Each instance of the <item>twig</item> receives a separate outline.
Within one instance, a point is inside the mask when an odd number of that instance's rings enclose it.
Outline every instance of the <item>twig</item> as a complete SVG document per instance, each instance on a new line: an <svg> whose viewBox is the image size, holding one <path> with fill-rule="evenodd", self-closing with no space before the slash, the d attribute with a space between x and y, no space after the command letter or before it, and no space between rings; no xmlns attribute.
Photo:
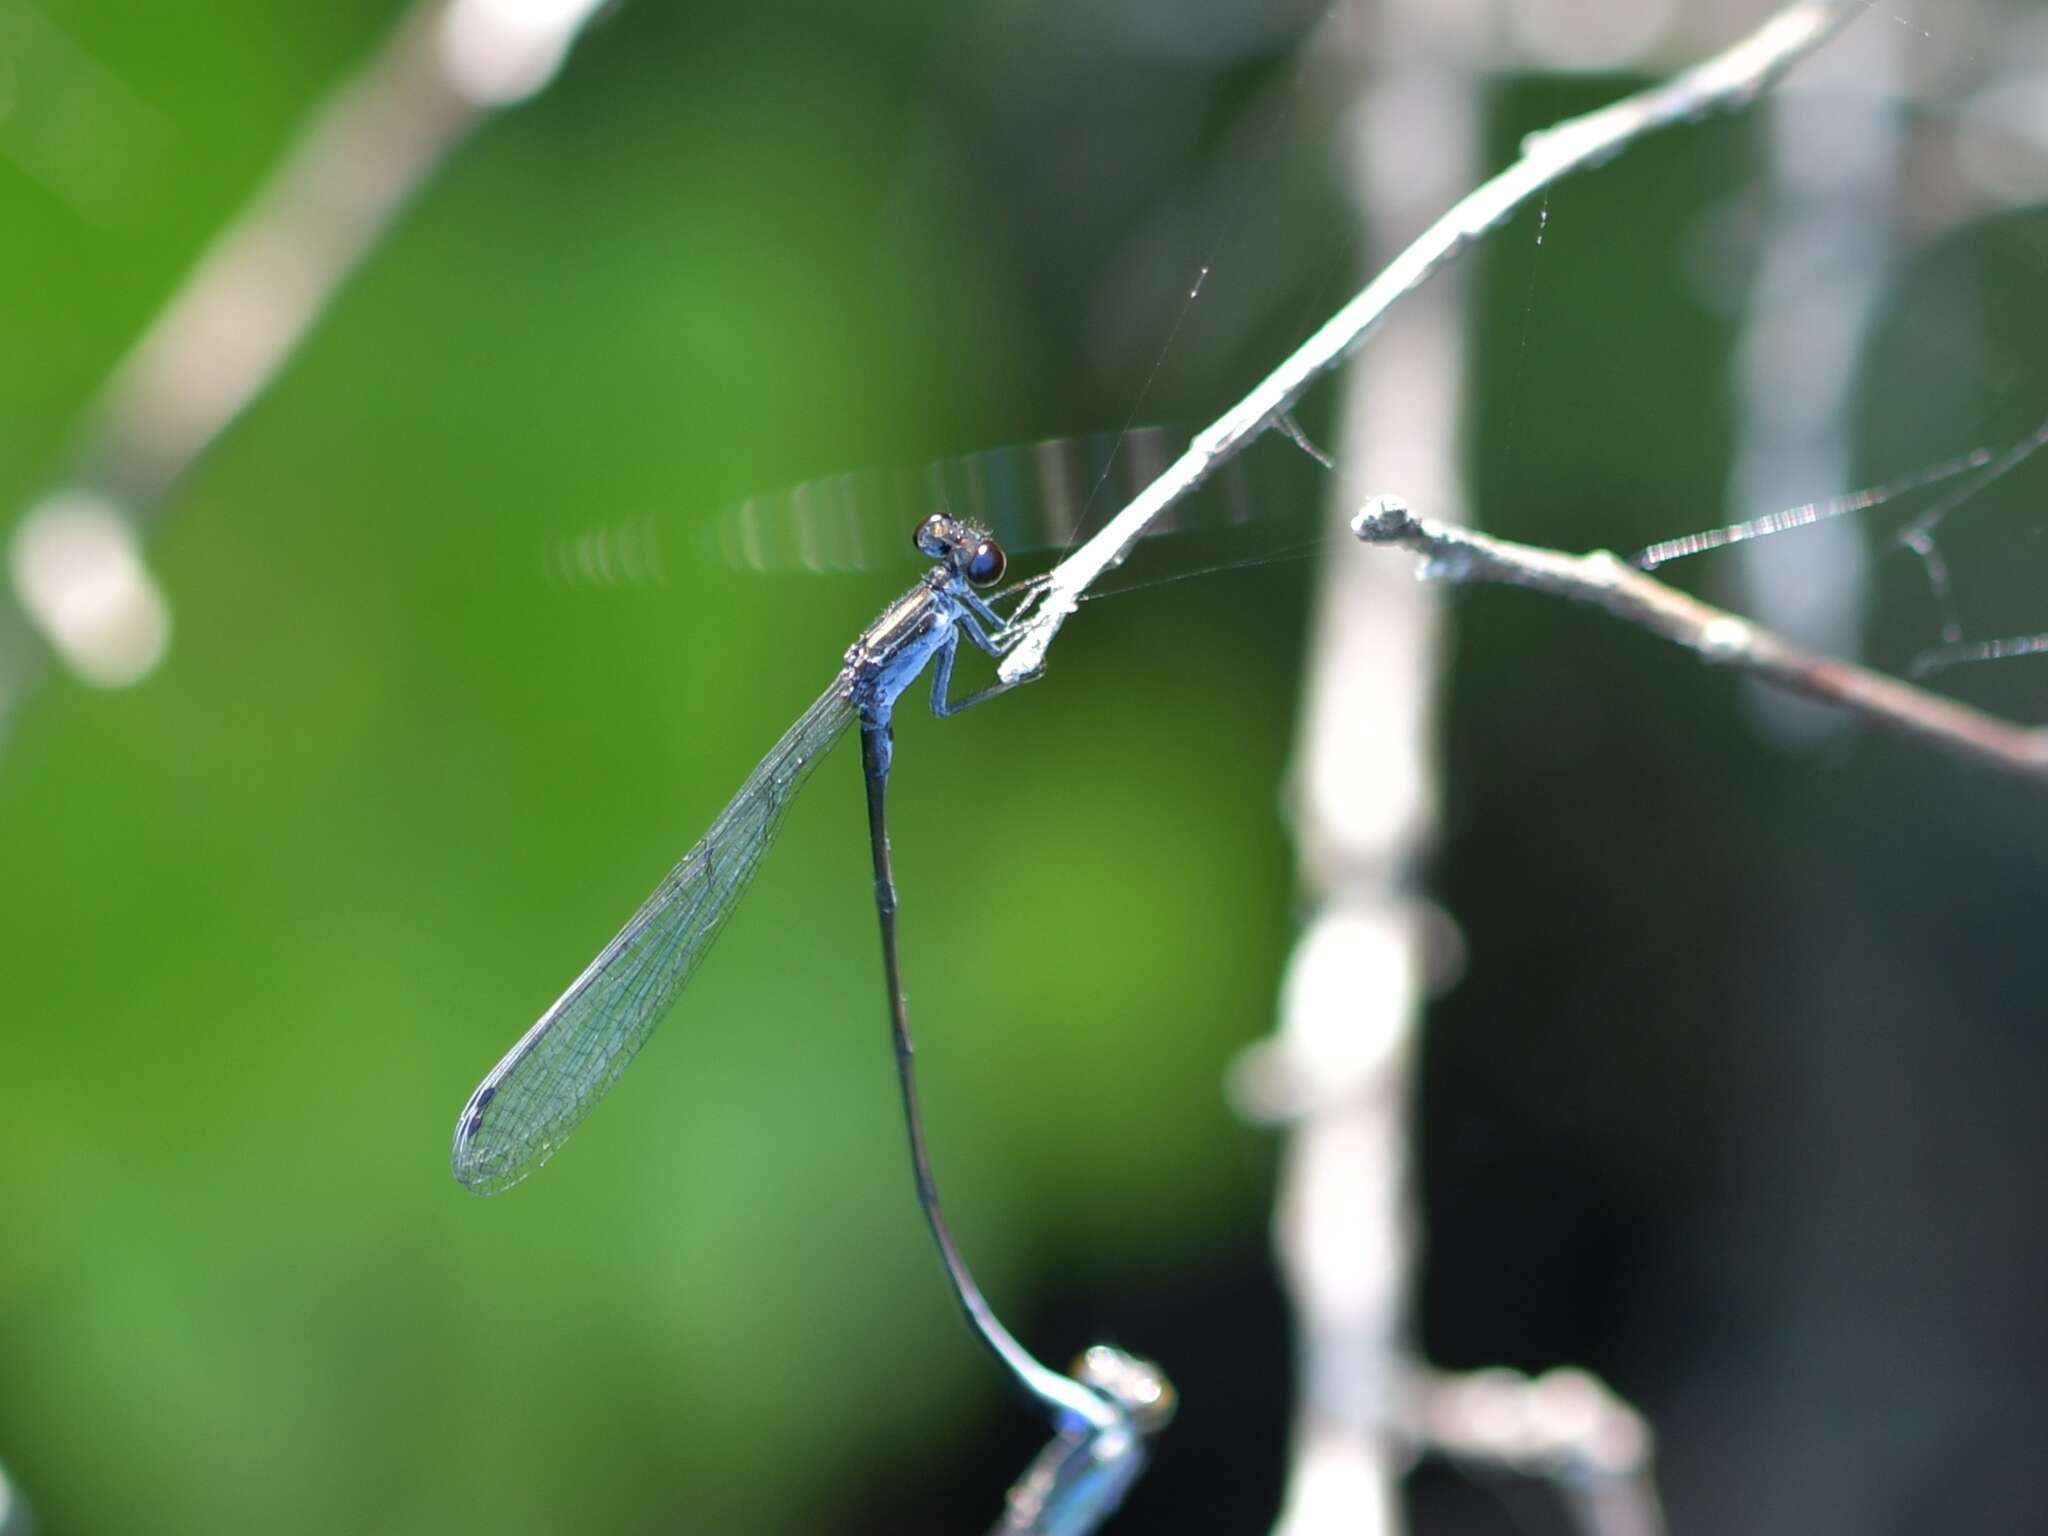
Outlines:
<svg viewBox="0 0 2048 1536"><path fill-rule="evenodd" d="M1252 391L1194 439L1185 453L1099 532L1054 568L1039 604L1019 625L1020 637L998 671L1005 682L1015 682L1040 672L1051 642L1088 587L1117 565L1156 517L1199 486L1214 469L1259 436L1319 378L1358 347L1399 298L1424 282L1535 196L1574 171L1603 164L1635 139L1659 129L1747 105L1797 61L1816 49L1867 8L1865 0L1794 0L1741 43L1664 83L1528 137L1520 160L1460 200Z"/></svg>
<svg viewBox="0 0 2048 1536"><path fill-rule="evenodd" d="M1654 1439L1643 1417L1588 1372L1572 1369L1555 1370L1533 1379L1512 1371L1495 1369L1464 1373L1421 1372L1408 1384L1406 1428L1418 1447L1459 1461L1550 1481L1560 1489L1582 1529L1614 1536L1663 1536L1667 1524L1651 1475Z"/></svg>
<svg viewBox="0 0 2048 1536"><path fill-rule="evenodd" d="M1517 586L1588 604L1691 649L1707 662L1736 669L1795 693L1838 707L1864 722L2033 779L2048 778L2048 729L2020 726L1881 673L1793 645L1767 629L1666 586L1605 551L1574 555L1504 540L1413 515L1397 498L1379 498L1354 517L1352 531L1366 543L1400 546L1426 557L1421 576L1454 583L1491 583Z"/></svg>
<svg viewBox="0 0 2048 1536"><path fill-rule="evenodd" d="M75 483L120 501L141 522L158 514L166 493L277 374L342 284L423 184L491 111L525 99L546 85L599 0L574 0L542 7L491 0L416 0L379 52L321 102L266 183L219 238L108 382L78 448Z"/></svg>
<svg viewBox="0 0 2048 1536"><path fill-rule="evenodd" d="M1271 1230L1276 1265L1292 1319L1295 1379L1287 1483L1271 1536L1392 1536L1404 1528L1399 1484L1413 1457L1402 1426L1412 1350L1411 1301L1420 1244L1412 1180L1417 1042L1450 925L1413 891L1407 873L1428 863L1438 829L1438 689L1442 671L1445 594L1407 578L1395 562L1359 558L1320 560L1286 798L1301 915L1271 1035L1239 1058L1229 1088L1239 1113L1282 1130ZM1393 255L1481 176L1485 86L1455 55L1425 45L1436 0L1385 0L1371 34L1384 62L1356 71L1348 176L1372 267ZM1342 373L1332 494L1322 516L1334 533L1382 477L1450 512L1465 506L1470 352L1466 268L1410 297L1402 322ZM1418 136L1434 147L1425 157L1397 147Z"/></svg>
<svg viewBox="0 0 2048 1536"><path fill-rule="evenodd" d="M84 679L107 687L136 682L154 666L169 638L168 608L141 559L141 535L165 510L175 486L284 368L339 289L418 191L485 118L544 89L602 0L564 0L542 7L511 0L415 0L378 52L319 103L277 167L144 332L84 415L62 482L24 514L8 549L18 611L0 587L0 734L37 679L50 649Z"/></svg>
<svg viewBox="0 0 2048 1536"><path fill-rule="evenodd" d="M34 1517L26 1502L7 1478L4 1468L0 1468L0 1536L33 1536L35 1525Z"/></svg>

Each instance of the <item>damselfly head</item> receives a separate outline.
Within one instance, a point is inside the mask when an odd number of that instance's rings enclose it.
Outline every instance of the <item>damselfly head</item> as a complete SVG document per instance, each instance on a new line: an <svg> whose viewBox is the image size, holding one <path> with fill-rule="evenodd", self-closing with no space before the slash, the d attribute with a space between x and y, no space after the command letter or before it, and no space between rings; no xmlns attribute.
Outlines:
<svg viewBox="0 0 2048 1536"><path fill-rule="evenodd" d="M986 531L970 523L934 512L914 529L913 540L919 551L929 558L944 561L971 584L978 587L992 586L1001 580L1006 570L1007 560L1003 549Z"/></svg>

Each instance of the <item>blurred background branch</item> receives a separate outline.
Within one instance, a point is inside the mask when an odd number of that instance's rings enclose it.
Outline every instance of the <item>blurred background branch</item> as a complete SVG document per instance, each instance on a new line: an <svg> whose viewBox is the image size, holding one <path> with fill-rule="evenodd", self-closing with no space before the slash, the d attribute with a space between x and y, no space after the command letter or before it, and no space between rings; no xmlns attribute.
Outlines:
<svg viewBox="0 0 2048 1536"><path fill-rule="evenodd" d="M1498 1369L1453 1373L1417 1371L1404 1386L1401 1420L1417 1450L1448 1457L1482 1478L1506 1473L1546 1481L1562 1493L1579 1529L1597 1536L1663 1536L1666 1526L1654 1476L1653 1435L1641 1416L1596 1379L1581 1371L1561 1367L1534 1379Z"/></svg>
<svg viewBox="0 0 2048 1536"><path fill-rule="evenodd" d="M170 607L141 554L142 537L166 511L173 489L287 364L336 292L412 198L487 115L544 90L601 0L417 0L373 56L318 103L266 183L216 239L105 384L77 432L58 486L21 515L9 548L10 586L0 590L0 746L50 652L82 679L107 688L136 683L159 663L170 640Z"/></svg>
<svg viewBox="0 0 2048 1536"><path fill-rule="evenodd" d="M26 1502L7 1480L4 1468L0 1468L0 1536L34 1536L34 1523Z"/></svg>

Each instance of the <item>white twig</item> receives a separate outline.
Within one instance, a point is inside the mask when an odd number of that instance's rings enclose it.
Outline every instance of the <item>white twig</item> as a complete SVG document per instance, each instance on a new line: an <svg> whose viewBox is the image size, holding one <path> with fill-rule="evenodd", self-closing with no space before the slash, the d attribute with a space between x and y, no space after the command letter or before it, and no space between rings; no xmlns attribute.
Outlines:
<svg viewBox="0 0 2048 1536"><path fill-rule="evenodd" d="M34 1525L33 1517L27 1505L7 1479L4 1468L0 1468L0 1536L32 1536Z"/></svg>
<svg viewBox="0 0 2048 1536"><path fill-rule="evenodd" d="M1655 130L1749 104L1780 75L1867 9L1865 0L1794 0L1741 43L1657 86L1527 138L1521 159L1458 202L1246 396L1194 439L1184 454L1098 533L1053 569L1034 610L1018 624L1018 638L998 671L1005 682L1015 682L1042 670L1047 649L1086 589L1120 562L1151 523L1292 406L1314 381L1355 350L1400 297L1424 282L1524 204L1570 173L1602 164L1634 140Z"/></svg>
<svg viewBox="0 0 2048 1536"><path fill-rule="evenodd" d="M140 520L154 515L171 486L274 378L339 288L414 194L490 111L526 98L546 84L599 0L554 0L546 5L504 0L417 0L376 54L321 102L266 183L221 235L109 381L78 450L79 484L118 501Z"/></svg>
<svg viewBox="0 0 2048 1536"><path fill-rule="evenodd" d="M1503 540L1433 520L1415 518L1400 501L1383 497L1358 514L1352 529L1365 542L1403 547L1427 557L1420 574L1440 581L1515 585L1594 606L1695 651L1703 660L1737 670L1800 695L1829 704L1874 727L1912 737L1975 760L2035 779L2048 778L2048 728L2021 726L1875 671L1799 647L1754 623L1656 581L1604 550L1575 555Z"/></svg>
<svg viewBox="0 0 2048 1536"><path fill-rule="evenodd" d="M1302 912L1272 1036L1244 1054L1230 1084L1240 1113L1284 1125L1272 1221L1274 1255L1292 1318L1296 1372L1287 1485L1272 1536L1391 1536L1403 1528L1399 1482L1411 1459L1402 1422L1411 1347L1410 1302L1419 1243L1411 1179L1415 1044L1450 926L1410 889L1407 873L1427 861L1438 823L1436 742L1444 596L1383 560L1321 560L1286 801ZM1384 0L1369 32L1378 67L1358 70L1359 95L1347 118L1354 201L1374 267L1394 253L1480 176L1484 86L1452 50L1431 46L1437 0ZM1382 476L1447 509L1464 507L1469 357L1465 271L1412 295L1400 319L1343 374L1329 522L1336 529Z"/></svg>
<svg viewBox="0 0 2048 1536"><path fill-rule="evenodd" d="M378 52L319 103L271 176L213 244L115 371L85 416L61 482L23 515L9 543L7 564L18 609L0 588L0 733L54 651L80 677L106 687L135 682L152 670L169 640L169 609L141 557L141 532L164 511L173 488L284 368L336 293L414 195L484 118L543 89L602 0L415 0Z"/></svg>
<svg viewBox="0 0 2048 1536"><path fill-rule="evenodd" d="M1464 1373L1421 1372L1408 1384L1406 1428L1418 1447L1459 1461L1553 1482L1566 1498L1581 1528L1608 1536L1663 1536L1666 1521L1651 1476L1654 1437L1643 1418L1595 1377L1577 1369L1557 1369L1533 1379L1512 1371L1496 1369Z"/></svg>

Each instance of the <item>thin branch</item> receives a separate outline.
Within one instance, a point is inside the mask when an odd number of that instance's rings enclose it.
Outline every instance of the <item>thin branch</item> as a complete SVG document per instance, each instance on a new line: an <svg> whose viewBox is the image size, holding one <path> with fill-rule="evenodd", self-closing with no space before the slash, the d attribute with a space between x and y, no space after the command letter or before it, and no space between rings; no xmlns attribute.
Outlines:
<svg viewBox="0 0 2048 1536"><path fill-rule="evenodd" d="M1460 200L1244 398L1196 437L1185 453L1099 532L1054 569L1032 613L1017 622L1021 636L999 669L1003 681L1016 682L1041 671L1049 645L1088 587L1121 561L1151 523L1289 410L1313 383L1358 347L1398 299L1424 282L1526 203L1575 171L1602 165L1634 140L1658 129L1746 106L1796 62L1815 50L1867 8L1866 0L1794 0L1741 43L1659 85L1526 138L1520 160Z"/></svg>
<svg viewBox="0 0 2048 1536"><path fill-rule="evenodd" d="M1407 1385L1405 1429L1418 1447L1479 1468L1504 1470L1555 1484L1581 1529L1604 1536L1664 1536L1666 1522L1652 1474L1655 1438L1643 1417L1590 1373L1566 1367L1532 1379L1501 1368L1457 1374L1422 1370Z"/></svg>
<svg viewBox="0 0 2048 1536"><path fill-rule="evenodd" d="M424 183L493 111L527 98L548 84L599 0L562 0L544 7L502 0L415 0L377 53L319 104L264 185L214 243L105 386L77 448L74 489L87 487L120 502L138 522L157 516L169 491L287 364L332 298Z"/></svg>
<svg viewBox="0 0 2048 1536"><path fill-rule="evenodd" d="M4 1468L0 1468L0 1536L33 1536L35 1525L34 1517L25 1500L8 1480Z"/></svg>
<svg viewBox="0 0 2048 1536"><path fill-rule="evenodd" d="M1523 587L1596 607L1693 650L1706 662L1730 667L1800 695L1839 707L1868 725L1925 741L1953 753L2036 779L2048 778L2048 728L2021 726L1874 671L1791 644L1769 630L1658 582L1605 550L1576 555L1508 541L1412 515L1396 498L1379 498L1353 519L1352 531L1366 543L1403 547L1425 557L1422 577L1461 584L1490 583Z"/></svg>
<svg viewBox="0 0 2048 1536"><path fill-rule="evenodd" d="M170 611L142 556L142 536L166 511L178 485L287 365L349 276L386 235L412 198L491 113L526 99L547 86L602 0L557 0L541 7L516 0L414 0L377 52L318 103L268 179L220 234L125 357L82 417L61 481L24 513L6 545L13 593L0 586L0 737L41 676L51 652L89 683L121 687L147 676L169 643Z"/></svg>
<svg viewBox="0 0 2048 1536"><path fill-rule="evenodd" d="M1427 864L1437 842L1439 698L1447 594L1407 579L1396 562L1354 558L1319 560L1285 808L1295 847L1299 921L1271 1033L1235 1063L1229 1089L1240 1114L1282 1132L1273 1201L1272 1248L1294 1326L1294 1400L1285 1488L1271 1536L1397 1536L1406 1529L1399 1484L1414 1457L1403 1423L1413 1352L1411 1303L1422 1237L1413 1186L1415 1070L1426 995L1443 977L1452 924L1415 894L1408 872ZM1349 183L1370 266L1378 268L1481 177L1485 82L1457 53L1410 46L1430 29L1436 0L1383 0L1363 36L1387 51L1378 60L1347 59L1358 92L1347 110ZM1471 359L1468 269L1458 269L1409 299L1403 322L1341 374L1326 525L1336 533L1378 480L1397 482L1452 515L1465 505ZM1428 156L1397 147L1417 137L1433 146Z"/></svg>

